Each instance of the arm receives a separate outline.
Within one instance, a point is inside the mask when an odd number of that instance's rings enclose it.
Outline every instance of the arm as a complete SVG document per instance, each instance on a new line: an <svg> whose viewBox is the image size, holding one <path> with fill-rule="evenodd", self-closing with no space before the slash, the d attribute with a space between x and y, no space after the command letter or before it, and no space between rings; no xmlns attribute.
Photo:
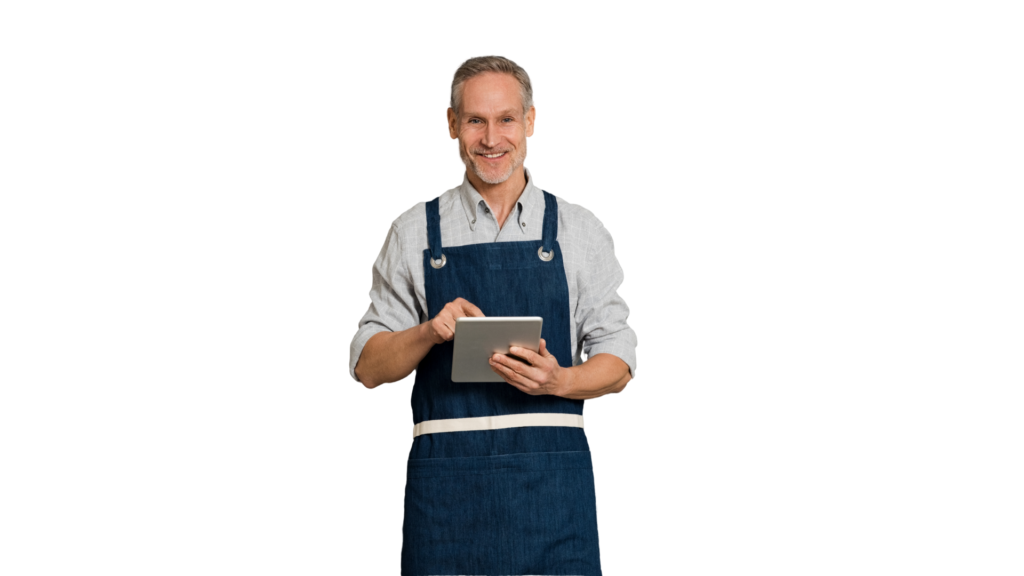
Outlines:
<svg viewBox="0 0 1024 576"><path fill-rule="evenodd" d="M572 368L585 374L598 372L588 366L597 359L607 366L609 357L619 360L618 366L627 366L627 373L619 385L623 386L635 376L637 339L635 333L628 324L629 309L625 301L617 292L624 279L624 273L615 255L613 242L610 232L591 214L587 212L589 222L587 238L587 251L584 262L577 275L578 305L574 313L578 339L583 352L588 357L587 361ZM586 385L583 389L594 388L594 385ZM592 376L586 380L594 380Z"/></svg>
<svg viewBox="0 0 1024 576"><path fill-rule="evenodd" d="M431 320L399 332L381 332L373 335L366 343L354 370L357 379L370 389L385 383L394 382L404 378L412 372L435 344L439 344L454 338L455 325L458 318L468 316L482 317L484 315L478 307L462 298L458 298L454 301L449 303Z"/></svg>
<svg viewBox="0 0 1024 576"><path fill-rule="evenodd" d="M566 388L564 392L558 395L572 399L590 399L611 393L620 393L631 379L627 364L612 354L602 353L589 358L584 363L566 369L570 374L570 383Z"/></svg>
<svg viewBox="0 0 1024 576"><path fill-rule="evenodd" d="M354 369L356 378L371 390L380 384L399 381L409 375L435 344L428 336L429 321L410 328L396 332L380 332L371 336L365 345Z"/></svg>
<svg viewBox="0 0 1024 576"><path fill-rule="evenodd" d="M590 399L622 391L631 378L628 365L616 356L605 353L595 355L582 364L567 368L559 366L556 358L546 350L546 340L541 339L539 352L519 347L510 347L510 353L526 360L526 364L503 354L494 354L491 359L492 369L517 389L532 395L550 394L572 399Z"/></svg>
<svg viewBox="0 0 1024 576"><path fill-rule="evenodd" d="M574 318L583 350L589 356L587 361L572 367L560 367L552 354L548 353L543 338L539 353L513 346L511 353L527 360L525 364L505 355L495 355L492 359L492 368L510 384L529 394L551 394L573 399L588 399L622 391L634 375L636 363L635 351L636 335L626 322L629 310L625 302L616 292L624 277L615 255L611 235L593 215L588 212L584 215L589 221L587 241L587 254L577 276L579 299Z"/></svg>
<svg viewBox="0 0 1024 576"><path fill-rule="evenodd" d="M384 382L398 380L409 374L415 366L416 358L422 358L429 349L419 342L417 346L416 328L421 325L421 310L414 290L415 280L405 260L398 220L391 227L372 269L372 286L369 294L371 302L359 325L350 347L349 367L352 378L362 383L368 388L373 388ZM388 350L396 346L402 351L401 355L387 356ZM413 364L408 369L398 360L408 359Z"/></svg>

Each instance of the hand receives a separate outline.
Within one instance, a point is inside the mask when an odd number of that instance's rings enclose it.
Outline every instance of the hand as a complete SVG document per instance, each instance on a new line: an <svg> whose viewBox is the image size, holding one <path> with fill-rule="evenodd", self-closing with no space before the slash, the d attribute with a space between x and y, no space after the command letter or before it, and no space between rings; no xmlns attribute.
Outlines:
<svg viewBox="0 0 1024 576"><path fill-rule="evenodd" d="M525 363L503 354L495 354L490 358L491 369L503 377L505 381L527 394L536 395L548 394L553 395L564 395L571 387L571 371L559 366L557 360L546 348L546 341L541 338L539 352L516 346L510 347L509 353L524 359Z"/></svg>
<svg viewBox="0 0 1024 576"><path fill-rule="evenodd" d="M463 317L485 317L484 313L477 306L460 297L445 305L443 309L429 322L427 327L429 339L436 345L453 339L457 319Z"/></svg>

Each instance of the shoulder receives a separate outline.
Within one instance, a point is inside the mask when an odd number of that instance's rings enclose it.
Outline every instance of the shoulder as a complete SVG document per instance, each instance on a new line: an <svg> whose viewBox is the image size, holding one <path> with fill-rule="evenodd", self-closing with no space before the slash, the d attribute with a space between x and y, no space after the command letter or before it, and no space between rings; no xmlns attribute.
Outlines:
<svg viewBox="0 0 1024 576"><path fill-rule="evenodd" d="M423 201L415 204L396 218L392 224L392 233L397 236L403 247L412 250L421 250L427 243L426 205L429 201ZM451 210L454 203L458 201L458 188L452 188L440 195L440 212L443 219Z"/></svg>
<svg viewBox="0 0 1024 576"><path fill-rule="evenodd" d="M392 228L397 231L401 232L407 229L419 226L425 227L425 208L426 202L418 202L398 216L392 223Z"/></svg>
<svg viewBox="0 0 1024 576"><path fill-rule="evenodd" d="M563 228L569 238L585 239L590 238L596 234L606 234L607 232L599 218L590 210L581 205L572 203L560 197L555 195L558 207L559 221L559 231L561 236Z"/></svg>
<svg viewBox="0 0 1024 576"><path fill-rule="evenodd" d="M577 221L589 226L599 226L603 225L594 213L590 210L581 205L572 203L556 195L555 196L557 202L560 217L566 217L572 220Z"/></svg>

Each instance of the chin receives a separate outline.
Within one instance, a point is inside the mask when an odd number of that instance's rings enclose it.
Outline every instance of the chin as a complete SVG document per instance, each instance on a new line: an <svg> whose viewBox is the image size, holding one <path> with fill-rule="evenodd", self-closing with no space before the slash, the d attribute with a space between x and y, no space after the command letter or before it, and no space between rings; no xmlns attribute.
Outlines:
<svg viewBox="0 0 1024 576"><path fill-rule="evenodd" d="M482 171L476 170L477 176L484 182L488 184L499 184L508 180L511 176L514 170L510 170L506 172L500 173L488 174Z"/></svg>
<svg viewBox="0 0 1024 576"><path fill-rule="evenodd" d="M515 166L510 166L508 169L499 171L495 170L488 172L482 169L475 163L473 163L472 168L477 177L487 184L499 184L504 182L509 179L515 170Z"/></svg>

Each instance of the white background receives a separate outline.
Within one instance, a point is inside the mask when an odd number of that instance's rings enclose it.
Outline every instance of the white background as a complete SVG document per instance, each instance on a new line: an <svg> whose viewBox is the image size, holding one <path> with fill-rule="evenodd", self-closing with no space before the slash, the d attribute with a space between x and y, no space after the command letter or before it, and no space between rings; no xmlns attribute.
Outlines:
<svg viewBox="0 0 1024 576"><path fill-rule="evenodd" d="M451 75L467 57L500 53L526 67L534 82L538 120L526 163L540 186L593 211L612 233L626 280L621 287L639 343L637 377L623 393L587 402L586 419L595 465L602 557L605 575L1021 574L1024 570L1024 269L1024 40L1013 2L705 2L666 8L656 4L458 3L428 5L208 1L152 3L4 2L0 22L0 574L34 574L399 574L405 461L411 441L410 378L369 391L348 377L349 343L369 302L370 269L394 217L460 183L462 166L444 123Z"/></svg>

